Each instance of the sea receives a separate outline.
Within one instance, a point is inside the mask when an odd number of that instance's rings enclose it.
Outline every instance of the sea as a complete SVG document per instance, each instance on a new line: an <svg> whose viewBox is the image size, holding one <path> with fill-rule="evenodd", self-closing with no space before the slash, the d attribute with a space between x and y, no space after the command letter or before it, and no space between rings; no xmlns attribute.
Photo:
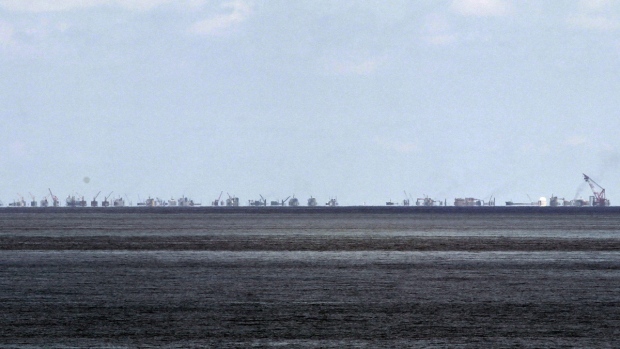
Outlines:
<svg viewBox="0 0 620 349"><path fill-rule="evenodd" d="M251 207L132 208L0 208L0 348L620 348L620 207L429 207Z"/></svg>

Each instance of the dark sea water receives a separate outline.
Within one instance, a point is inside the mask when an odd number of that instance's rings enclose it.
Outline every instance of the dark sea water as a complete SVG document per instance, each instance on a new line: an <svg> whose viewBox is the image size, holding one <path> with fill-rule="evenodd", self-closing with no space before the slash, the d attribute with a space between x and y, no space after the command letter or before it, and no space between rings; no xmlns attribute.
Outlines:
<svg viewBox="0 0 620 349"><path fill-rule="evenodd" d="M551 347L620 348L620 208L595 209L509 208L364 208L323 209L255 208L143 209L0 209L0 347L19 348L55 347L60 348L89 347L117 348L150 347L187 348L442 348Z"/></svg>

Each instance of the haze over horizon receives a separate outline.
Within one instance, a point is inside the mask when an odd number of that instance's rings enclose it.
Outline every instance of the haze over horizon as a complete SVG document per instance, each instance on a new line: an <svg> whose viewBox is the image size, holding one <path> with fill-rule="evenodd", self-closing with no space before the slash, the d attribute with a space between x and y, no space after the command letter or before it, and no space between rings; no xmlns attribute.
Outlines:
<svg viewBox="0 0 620 349"><path fill-rule="evenodd" d="M78 192L90 201L97 192L125 194L136 203L139 197L178 198L184 194L206 205L222 192L240 197L242 205L262 194L269 202L295 194L302 204L312 195L322 203L335 196L342 205L401 203L405 191L415 198L427 196L452 203L455 197L496 198L498 206L509 200L522 202L553 194L568 200L592 195L581 173L585 173L605 188L612 205L620 205L620 116L620 1L536 1L485 0L403 1L113 0L0 0L0 174L0 199L6 204L31 192L39 200L51 189L61 200Z"/></svg>

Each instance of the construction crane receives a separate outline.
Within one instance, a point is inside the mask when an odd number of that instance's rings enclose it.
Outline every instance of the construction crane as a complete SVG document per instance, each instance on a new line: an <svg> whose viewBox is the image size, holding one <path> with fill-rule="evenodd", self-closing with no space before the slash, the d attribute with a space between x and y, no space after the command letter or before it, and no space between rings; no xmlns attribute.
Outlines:
<svg viewBox="0 0 620 349"><path fill-rule="evenodd" d="M583 174L585 180L589 185L594 195L591 199L592 199L592 206L610 206L609 200L606 199L605 194L605 189L603 188L588 176L585 174Z"/></svg>
<svg viewBox="0 0 620 349"><path fill-rule="evenodd" d="M30 195L32 199L31 204L30 202L31 207L35 207L37 206L37 202L35 196L31 193L29 192Z"/></svg>
<svg viewBox="0 0 620 349"><path fill-rule="evenodd" d="M110 192L108 196L107 195L102 203L102 207L108 207L110 206L110 202L108 200L109 196L110 198L113 192Z"/></svg>
<svg viewBox="0 0 620 349"><path fill-rule="evenodd" d="M285 206L285 204L291 197L292 196L288 196L287 198L282 200L280 206Z"/></svg>
<svg viewBox="0 0 620 349"><path fill-rule="evenodd" d="M101 191L99 191L95 196L91 202L91 207L96 207L98 206L98 202L96 200L99 195L100 195Z"/></svg>
<svg viewBox="0 0 620 349"><path fill-rule="evenodd" d="M50 188L48 188L49 191L53 202L52 206L55 207L59 207L59 200L57 196L56 196L52 193Z"/></svg>
<svg viewBox="0 0 620 349"><path fill-rule="evenodd" d="M267 204L266 205L267 200L261 195L259 195L261 199L259 200L249 200L249 206L266 206Z"/></svg>
<svg viewBox="0 0 620 349"><path fill-rule="evenodd" d="M290 197L290 196L285 199L280 201L274 200L273 199L270 203L271 206L285 206L285 204L288 200Z"/></svg>
<svg viewBox="0 0 620 349"><path fill-rule="evenodd" d="M222 196L223 192L222 190L219 196L216 200L212 202L212 206L219 206L220 204L220 200Z"/></svg>

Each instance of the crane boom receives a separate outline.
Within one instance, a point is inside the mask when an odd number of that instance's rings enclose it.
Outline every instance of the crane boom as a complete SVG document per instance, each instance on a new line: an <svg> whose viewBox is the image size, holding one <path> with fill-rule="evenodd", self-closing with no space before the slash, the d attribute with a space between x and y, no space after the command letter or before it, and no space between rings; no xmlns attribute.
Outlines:
<svg viewBox="0 0 620 349"><path fill-rule="evenodd" d="M54 195L51 191L51 188L48 188L51 197L53 202L53 207L57 207L59 206L59 202L58 197Z"/></svg>
<svg viewBox="0 0 620 349"><path fill-rule="evenodd" d="M212 202L212 205L215 206L219 206L221 202L220 201L221 198L223 194L223 191L221 191L221 192L216 200Z"/></svg>
<svg viewBox="0 0 620 349"><path fill-rule="evenodd" d="M603 188L597 183L588 176L584 174L583 173L584 179L589 185L594 195L593 200L593 206L609 206L609 200L606 199L605 193L605 189Z"/></svg>

